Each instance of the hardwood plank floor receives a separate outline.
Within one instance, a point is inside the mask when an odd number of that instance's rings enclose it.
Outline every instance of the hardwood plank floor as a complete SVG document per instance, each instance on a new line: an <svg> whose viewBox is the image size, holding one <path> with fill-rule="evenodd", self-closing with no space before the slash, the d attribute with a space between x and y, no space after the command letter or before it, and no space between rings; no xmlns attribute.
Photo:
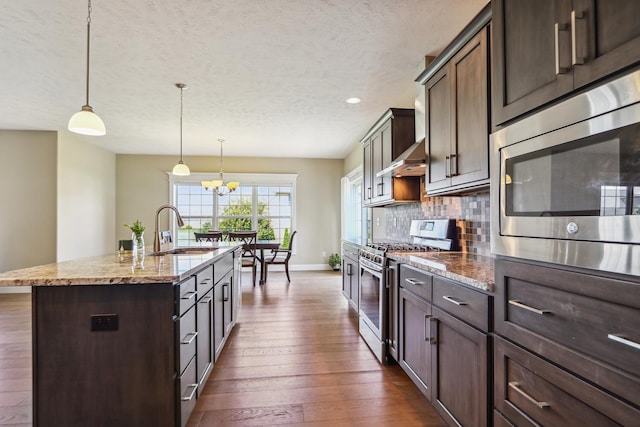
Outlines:
<svg viewBox="0 0 640 427"><path fill-rule="evenodd" d="M380 365L358 334L358 318L349 308L341 292L341 278L338 273L328 272L293 272L290 285L282 272L272 272L266 285L253 288L247 276L243 277L243 303L239 319L196 405L188 427L233 426L383 426L390 425L413 426L445 426L444 422L399 367Z"/></svg>
<svg viewBox="0 0 640 427"><path fill-rule="evenodd" d="M270 426L274 425L299 426L445 426L444 422L399 367L380 365L359 336L356 315L348 309L346 299L342 296L340 275L334 272L293 272L290 285L283 273L273 271L266 285L253 287L248 275L243 277L243 302L239 320L216 364L188 423L189 427L230 426ZM0 425L32 426L31 331L31 294L0 294Z"/></svg>

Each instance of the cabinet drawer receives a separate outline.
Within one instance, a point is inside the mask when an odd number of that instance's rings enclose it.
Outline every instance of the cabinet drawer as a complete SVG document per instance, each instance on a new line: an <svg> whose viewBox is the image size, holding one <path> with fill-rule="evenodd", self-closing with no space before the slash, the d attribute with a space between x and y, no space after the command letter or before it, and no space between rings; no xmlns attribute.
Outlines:
<svg viewBox="0 0 640 427"><path fill-rule="evenodd" d="M177 388L179 392L178 402L177 402L179 417L179 425L185 427L196 403L196 397L198 386L197 382L196 363L195 357L193 357L182 375L178 379L178 383Z"/></svg>
<svg viewBox="0 0 640 427"><path fill-rule="evenodd" d="M186 312L187 310L195 304L197 295L196 288L196 277L191 277L180 283L175 286L176 304L176 314L179 316Z"/></svg>
<svg viewBox="0 0 640 427"><path fill-rule="evenodd" d="M399 285L404 288L425 299L431 302L432 290L432 284L433 276L426 272L402 264L400 267L400 276Z"/></svg>
<svg viewBox="0 0 640 427"><path fill-rule="evenodd" d="M640 415L640 411L634 408L563 370L504 340L496 337L495 344L495 373L494 402L497 409L504 414L518 426L550 425L565 426L601 426L636 425Z"/></svg>
<svg viewBox="0 0 640 427"><path fill-rule="evenodd" d="M490 296L463 286L449 280L434 276L433 281L433 304L452 314L462 320L483 331L489 331L490 323L490 308L491 298Z"/></svg>
<svg viewBox="0 0 640 427"><path fill-rule="evenodd" d="M214 263L213 269L214 277L214 284L219 282L227 273L233 269L233 257L231 253L229 253L222 258L218 260Z"/></svg>
<svg viewBox="0 0 640 427"><path fill-rule="evenodd" d="M191 359L196 353L197 336L196 319L196 309L193 307L177 320L177 328L178 338L177 336L179 358L178 369L178 373L182 373Z"/></svg>
<svg viewBox="0 0 640 427"><path fill-rule="evenodd" d="M197 298L199 299L203 296L210 290L213 288L213 267L214 266L210 265L196 274L197 294L198 292Z"/></svg>
<svg viewBox="0 0 640 427"><path fill-rule="evenodd" d="M504 309L499 328L507 337L510 331L503 328L507 323L529 333L534 333L612 365L636 376L640 376L640 315L638 309L620 304L604 301L577 293L542 285L518 278L513 277L506 280L504 292ZM579 275L573 279L579 281Z"/></svg>

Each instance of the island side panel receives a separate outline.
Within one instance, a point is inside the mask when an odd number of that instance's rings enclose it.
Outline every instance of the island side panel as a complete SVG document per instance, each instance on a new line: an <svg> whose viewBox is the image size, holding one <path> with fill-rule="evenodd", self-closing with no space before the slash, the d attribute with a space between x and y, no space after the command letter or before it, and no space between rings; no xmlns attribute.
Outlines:
<svg viewBox="0 0 640 427"><path fill-rule="evenodd" d="M33 288L33 359L34 391L34 426L172 426L175 422L175 382L174 293L172 284L43 286ZM92 331L91 315L116 314L118 318L118 330Z"/></svg>

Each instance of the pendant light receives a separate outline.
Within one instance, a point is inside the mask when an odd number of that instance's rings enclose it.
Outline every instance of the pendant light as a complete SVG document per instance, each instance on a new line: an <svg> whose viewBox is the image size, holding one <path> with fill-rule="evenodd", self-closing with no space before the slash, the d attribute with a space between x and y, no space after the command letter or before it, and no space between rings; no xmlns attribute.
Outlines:
<svg viewBox="0 0 640 427"><path fill-rule="evenodd" d="M220 143L220 165L219 180L201 181L201 184L206 190L215 192L218 196L223 196L230 193L234 191L239 187L240 183L236 181L225 183L223 173L223 145L224 139L217 139Z"/></svg>
<svg viewBox="0 0 640 427"><path fill-rule="evenodd" d="M178 163L173 167L172 174L178 176L186 176L190 175L190 170L188 166L183 162L183 155L182 150L183 142L182 144L183 136L183 90L189 87L185 84L181 83L177 83L174 85L180 89L180 159Z"/></svg>
<svg viewBox="0 0 640 427"><path fill-rule="evenodd" d="M100 117L94 113L92 108L89 103L89 99L90 51L90 37L91 15L92 8L91 5L91 0L88 0L88 7L87 30L87 44L86 67L86 103L82 107L81 111L74 114L69 121L68 128L72 132L80 134L96 136L101 136L106 134L106 129L104 123Z"/></svg>

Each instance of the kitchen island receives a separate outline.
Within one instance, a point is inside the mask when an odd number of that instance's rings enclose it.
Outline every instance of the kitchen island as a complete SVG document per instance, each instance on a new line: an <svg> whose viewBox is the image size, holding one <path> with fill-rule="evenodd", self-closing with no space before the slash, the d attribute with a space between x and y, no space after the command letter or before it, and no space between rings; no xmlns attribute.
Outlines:
<svg viewBox="0 0 640 427"><path fill-rule="evenodd" d="M165 426L185 425L197 398L234 324L240 304L239 261L239 245L222 245L190 252L152 256L134 256L129 252L75 260L28 268L0 274L0 286L32 286L33 334L33 404L34 426L138 426L142 425Z"/></svg>

